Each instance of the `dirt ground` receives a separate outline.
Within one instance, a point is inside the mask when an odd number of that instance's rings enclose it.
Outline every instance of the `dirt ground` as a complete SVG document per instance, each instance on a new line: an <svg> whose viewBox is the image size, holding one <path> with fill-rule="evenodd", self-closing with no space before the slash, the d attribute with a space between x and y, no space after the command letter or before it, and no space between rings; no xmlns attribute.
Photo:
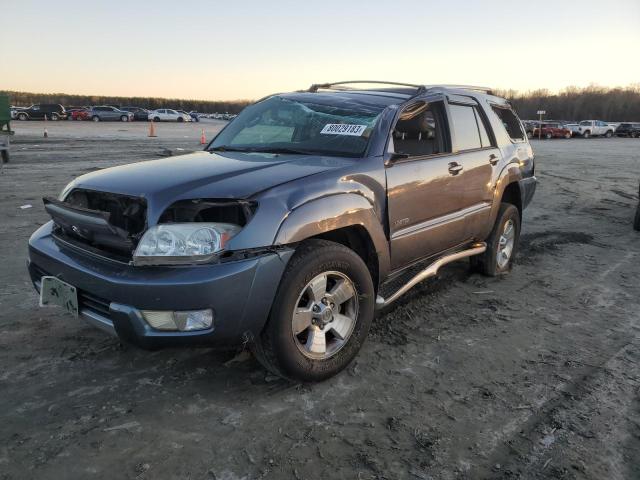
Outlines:
<svg viewBox="0 0 640 480"><path fill-rule="evenodd" d="M42 139L43 122L17 122L11 162L0 173L0 398L0 479L298 479L640 479L640 234L631 230L640 174L640 139L609 139L533 141L540 185L531 207L525 212L521 248L512 274L493 280L469 273L465 261L446 266L437 279L418 286L394 308L376 318L368 342L348 370L323 384L295 385L270 377L250 356L204 349L147 352L126 346L55 309L40 309L25 268L27 238L47 218L40 199L44 195L56 195L72 177L95 169L197 149L201 127L209 139L223 122L158 126L159 138L146 138L148 124L48 122L49 139Z"/></svg>

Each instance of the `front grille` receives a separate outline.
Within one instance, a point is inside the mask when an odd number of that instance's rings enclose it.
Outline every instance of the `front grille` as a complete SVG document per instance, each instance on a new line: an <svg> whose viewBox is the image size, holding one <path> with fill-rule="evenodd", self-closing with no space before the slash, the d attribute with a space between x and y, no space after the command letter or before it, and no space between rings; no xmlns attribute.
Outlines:
<svg viewBox="0 0 640 480"><path fill-rule="evenodd" d="M146 201L142 198L105 192L93 191L82 189L74 189L63 202L49 198L45 198L45 208L52 217L56 225L54 232L61 239L83 249L108 256L116 256L120 260L129 261L146 226Z"/></svg>
<svg viewBox="0 0 640 480"><path fill-rule="evenodd" d="M78 298L79 306L80 310L87 309L91 310L97 313L108 318L110 316L110 312L109 307L110 303L109 301L97 296L82 290L78 292Z"/></svg>

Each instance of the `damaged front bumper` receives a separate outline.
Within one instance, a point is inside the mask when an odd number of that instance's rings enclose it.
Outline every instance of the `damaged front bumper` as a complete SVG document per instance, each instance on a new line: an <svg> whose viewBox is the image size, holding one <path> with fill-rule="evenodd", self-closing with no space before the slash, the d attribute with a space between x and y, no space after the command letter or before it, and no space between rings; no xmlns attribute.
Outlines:
<svg viewBox="0 0 640 480"><path fill-rule="evenodd" d="M29 254L28 267L34 287L39 291L41 277L47 275L54 276L76 287L78 291L79 314L86 321L127 341L144 348L154 348L166 346L203 344L210 345L233 345L259 334L265 324L281 277L288 261L293 253L292 249L264 253L250 258L214 264L186 266L156 267L140 267L95 256L57 241L52 234L53 222L49 222L36 231L29 240ZM141 311L182 311L212 309L214 320L211 328L192 331L167 331L154 329L144 319Z"/></svg>

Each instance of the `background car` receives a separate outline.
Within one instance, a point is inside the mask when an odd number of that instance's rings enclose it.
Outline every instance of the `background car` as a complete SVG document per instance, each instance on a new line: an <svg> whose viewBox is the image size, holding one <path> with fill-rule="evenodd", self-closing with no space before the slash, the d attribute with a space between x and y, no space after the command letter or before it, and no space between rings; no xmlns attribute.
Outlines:
<svg viewBox="0 0 640 480"><path fill-rule="evenodd" d="M134 116L133 113L127 112L111 106L96 106L92 107L89 113L91 120L96 121L121 121L125 122L129 121L133 121Z"/></svg>
<svg viewBox="0 0 640 480"><path fill-rule="evenodd" d="M60 104L34 104L27 108L17 108L15 115L18 120L39 120L46 119L55 121L61 119L66 119L67 115L65 108Z"/></svg>
<svg viewBox="0 0 640 480"><path fill-rule="evenodd" d="M70 112L69 119L78 121L81 120L87 120L91 119L91 108L83 108L79 109L76 109Z"/></svg>
<svg viewBox="0 0 640 480"><path fill-rule="evenodd" d="M189 116L189 121L195 122L199 122L199 120L197 117L197 113L195 116L190 113L183 110L177 110L178 113L184 114Z"/></svg>
<svg viewBox="0 0 640 480"><path fill-rule="evenodd" d="M640 123L621 123L618 127L615 132L616 136L623 137L627 137L636 138L640 137Z"/></svg>
<svg viewBox="0 0 640 480"><path fill-rule="evenodd" d="M149 111L143 108L139 107L126 106L120 108L121 110L132 113L135 121L147 121L148 119Z"/></svg>
<svg viewBox="0 0 640 480"><path fill-rule="evenodd" d="M572 131L559 123L542 123L540 127L533 128L533 137L535 138L540 135L546 139L557 138L566 138L568 139L572 137Z"/></svg>
<svg viewBox="0 0 640 480"><path fill-rule="evenodd" d="M178 111L171 109L157 109L149 112L148 119L158 122L161 121L168 121L187 122L191 121L191 115L184 113L179 113Z"/></svg>
<svg viewBox="0 0 640 480"><path fill-rule="evenodd" d="M593 136L604 136L608 138L612 137L616 128L603 121L597 120L583 120L575 127L571 126L569 127L574 135L579 135L585 138L589 138Z"/></svg>
<svg viewBox="0 0 640 480"><path fill-rule="evenodd" d="M193 122L199 122L201 114L195 111L191 111L187 113L191 116Z"/></svg>

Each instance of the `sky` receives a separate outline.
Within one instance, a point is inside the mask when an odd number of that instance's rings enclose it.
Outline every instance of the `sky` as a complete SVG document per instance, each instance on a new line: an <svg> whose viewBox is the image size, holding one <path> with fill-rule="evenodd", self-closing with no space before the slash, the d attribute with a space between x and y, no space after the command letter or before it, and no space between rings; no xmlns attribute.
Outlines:
<svg viewBox="0 0 640 480"><path fill-rule="evenodd" d="M555 91L568 86L625 86L640 82L640 0L488 1L375 0L269 1L239 0L232 1L98 0L68 1L0 0L0 90L123 96L145 96L213 100L254 99L276 92L295 90L328 81L373 79L426 84L446 83L478 85L522 91L545 88Z"/></svg>

